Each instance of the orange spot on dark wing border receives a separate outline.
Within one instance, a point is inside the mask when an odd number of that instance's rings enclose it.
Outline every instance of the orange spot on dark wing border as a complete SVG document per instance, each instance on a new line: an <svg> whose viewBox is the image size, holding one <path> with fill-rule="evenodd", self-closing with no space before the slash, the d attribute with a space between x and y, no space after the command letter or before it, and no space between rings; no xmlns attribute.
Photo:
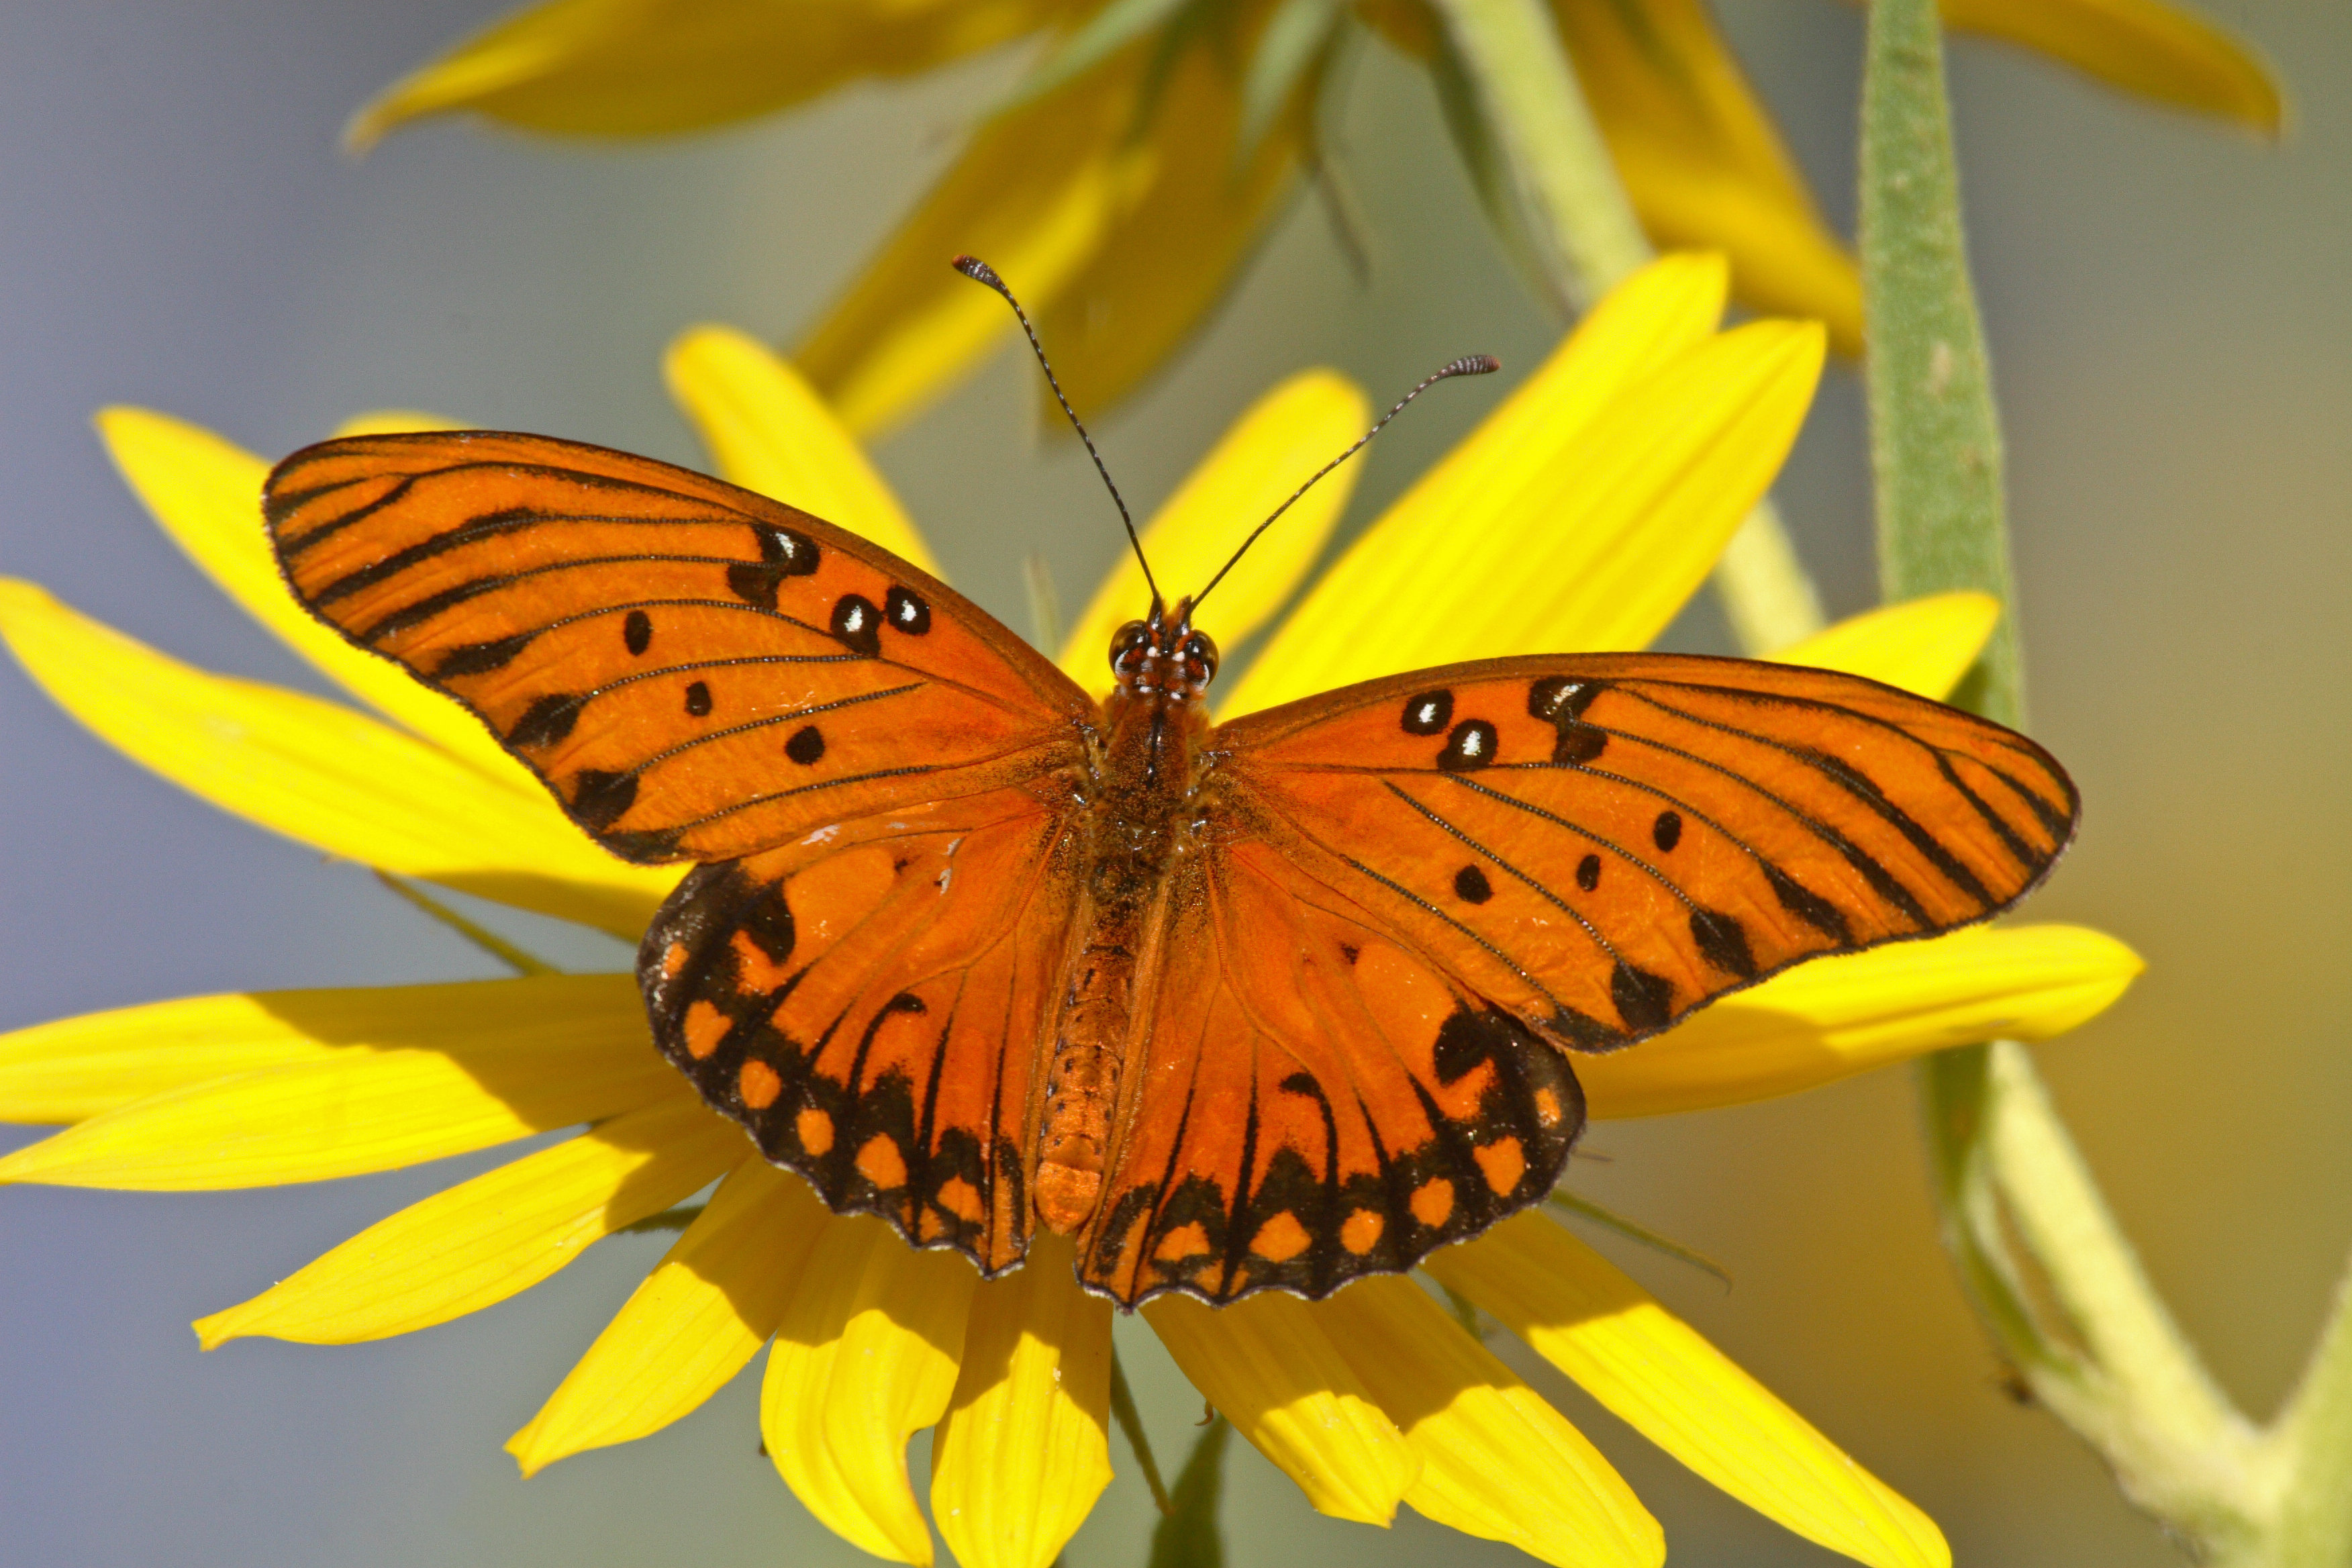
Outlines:
<svg viewBox="0 0 2352 1568"><path fill-rule="evenodd" d="M1384 1137L1385 1168L1341 1171L1330 1181L1320 1164L1287 1145L1263 1153L1249 1199L1236 1213L1221 1183L1196 1171L1181 1176L1164 1205L1156 1183L1118 1188L1089 1239L1081 1268L1088 1279L1129 1303L1171 1289L1220 1304L1260 1289L1279 1289L1317 1300L1365 1273L1402 1272L1435 1247L1473 1236L1549 1191L1583 1123L1582 1095L1565 1056L1504 1013L1460 1005L1440 1028L1446 1043L1432 1054L1455 1079L1483 1085L1470 1116L1448 1120L1424 1089L1408 1107L1391 1107L1391 1123L1438 1129L1420 1143ZM1290 1093L1310 1093L1310 1084L1285 1083ZM1237 1226L1246 1244L1234 1247Z"/></svg>

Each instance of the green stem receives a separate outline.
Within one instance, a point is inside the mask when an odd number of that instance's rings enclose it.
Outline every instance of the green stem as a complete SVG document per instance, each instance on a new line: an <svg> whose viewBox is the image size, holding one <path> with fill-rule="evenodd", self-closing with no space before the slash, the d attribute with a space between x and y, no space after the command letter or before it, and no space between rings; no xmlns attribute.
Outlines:
<svg viewBox="0 0 2352 1568"><path fill-rule="evenodd" d="M1824 628L1826 619L1816 586L1807 574L1770 497L1761 499L1733 536L1715 567L1713 581L1735 639L1742 651L1754 657L1784 648Z"/></svg>
<svg viewBox="0 0 2352 1568"><path fill-rule="evenodd" d="M1468 81L1496 166L1493 182L1507 188L1555 307L1567 316L1587 310L1608 288L1651 259L1653 253L1577 81L1549 10L1539 0L1436 0L1453 49Z"/></svg>
<svg viewBox="0 0 2352 1568"><path fill-rule="evenodd" d="M1882 590L1890 604L1942 590L1972 589L1992 594L2005 605L2001 621L1956 700L2012 727L2023 722L2023 694L2014 618L2015 592L2003 511L2001 448L1980 324L1967 267L1943 70L1939 20L1933 0L1874 0L1870 11L1863 108L1861 246L1864 281L1869 402Z"/></svg>
<svg viewBox="0 0 2352 1568"><path fill-rule="evenodd" d="M1946 1052L1922 1064L1919 1082L1945 1237L1988 1329L2032 1395L2102 1455L2128 1499L2162 1523L2198 1562L2236 1568L2341 1568L2352 1556L2352 1272L2298 1390L2276 1423L2257 1429L2219 1389L2147 1278L2021 1045L2003 1041ZM1882 587L1888 601L1965 587L1996 594L2006 609L1999 630L1957 700L2007 723L2021 723L2024 705L2002 488L2001 449L1979 313L1967 272L1936 0L1871 0L1863 110L1862 245Z"/></svg>
<svg viewBox="0 0 2352 1568"><path fill-rule="evenodd" d="M1549 8L1539 0L1434 0L1444 25L1445 49L1434 70L1456 140L1492 221L1549 303L1565 319L1581 311L1654 256L1582 92ZM1769 499L1756 506L1719 561L1713 579L1735 635L1748 653L1768 652L1811 635L1823 625L1819 598Z"/></svg>
<svg viewBox="0 0 2352 1568"><path fill-rule="evenodd" d="M2275 1527L2281 1562L2338 1565L2352 1562L2352 1261L2348 1259L2326 1324L2297 1388L2266 1437L2280 1473L2282 1493Z"/></svg>
<svg viewBox="0 0 2352 1568"><path fill-rule="evenodd" d="M1945 1236L1996 1342L2038 1403L2071 1427L2107 1462L2126 1496L2213 1562L2260 1563L2269 1468L2260 1435L2216 1386L2148 1281L2021 1045L2000 1042L1941 1053L1921 1066L1922 1092Z"/></svg>

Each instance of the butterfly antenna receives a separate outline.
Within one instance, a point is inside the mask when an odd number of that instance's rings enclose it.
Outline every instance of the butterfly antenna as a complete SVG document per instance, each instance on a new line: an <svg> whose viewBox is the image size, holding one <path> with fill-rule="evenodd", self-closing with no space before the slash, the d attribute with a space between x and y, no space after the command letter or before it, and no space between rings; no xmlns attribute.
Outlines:
<svg viewBox="0 0 2352 1568"><path fill-rule="evenodd" d="M1500 369L1499 361L1491 355L1468 355L1450 363L1415 385L1357 441L1315 473L1258 525L1192 602L1195 610L1257 539L1313 486L1368 444L1383 427L1425 390L1439 382L1461 376L1489 374Z"/></svg>
<svg viewBox="0 0 2352 1568"><path fill-rule="evenodd" d="M993 289L1006 300L1015 313L1055 398L1087 449L1118 508L1128 536L1150 590L1155 611L1163 602L1127 506L1092 440L1060 386L1035 331L1020 303L998 273L985 262L970 255L956 256L951 264L961 274Z"/></svg>

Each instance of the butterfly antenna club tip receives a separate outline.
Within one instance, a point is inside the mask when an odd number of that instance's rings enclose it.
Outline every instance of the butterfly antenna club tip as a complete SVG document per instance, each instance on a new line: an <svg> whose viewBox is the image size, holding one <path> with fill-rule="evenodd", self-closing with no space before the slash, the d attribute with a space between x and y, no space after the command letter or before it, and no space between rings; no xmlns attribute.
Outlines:
<svg viewBox="0 0 2352 1568"><path fill-rule="evenodd" d="M1133 550L1145 576L1155 605L1162 600L1128 508L1091 437L1061 388L1037 333L1021 304L1000 275L987 262L970 255L957 255L950 263L956 271L996 291L1011 306L1044 373L1053 395L1085 447L1114 501Z"/></svg>
<svg viewBox="0 0 2352 1568"><path fill-rule="evenodd" d="M1454 359L1418 383L1381 416L1364 435L1307 479L1263 521L1247 537L1192 602L1194 610L1263 533L1312 487L1362 448L1423 391L1442 381L1462 376L1488 374L1501 370L1500 360L1489 354L1474 354Z"/></svg>
<svg viewBox="0 0 2352 1568"><path fill-rule="evenodd" d="M951 267L967 277L1001 291L1006 290L1002 279L987 263L973 256L959 255L952 259Z"/></svg>

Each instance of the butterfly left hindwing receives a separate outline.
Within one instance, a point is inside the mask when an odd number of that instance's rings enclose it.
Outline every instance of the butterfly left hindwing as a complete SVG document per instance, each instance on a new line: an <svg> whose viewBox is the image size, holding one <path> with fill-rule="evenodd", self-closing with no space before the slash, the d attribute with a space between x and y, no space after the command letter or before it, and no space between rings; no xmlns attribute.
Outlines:
<svg viewBox="0 0 2352 1568"><path fill-rule="evenodd" d="M1436 1247L1469 1237L1550 1189L1584 1121L1581 1093L1563 1055L1518 1019L1446 977L1346 896L1305 876L1273 843L1245 840L1210 847L1180 866L1135 1054L1125 1066L1103 1202L1081 1246L1080 1277L1127 1304L1171 1289L1218 1303L1268 1288L1318 1299L1362 1274L1402 1271Z"/></svg>

